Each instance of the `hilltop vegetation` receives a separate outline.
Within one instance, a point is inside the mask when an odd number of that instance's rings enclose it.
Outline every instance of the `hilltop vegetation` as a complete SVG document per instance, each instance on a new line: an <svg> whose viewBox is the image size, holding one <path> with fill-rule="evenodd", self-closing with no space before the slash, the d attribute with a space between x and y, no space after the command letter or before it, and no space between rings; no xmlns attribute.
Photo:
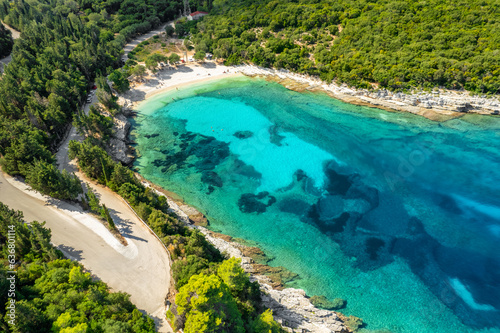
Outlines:
<svg viewBox="0 0 500 333"><path fill-rule="evenodd" d="M0 280L0 328L2 332L125 332L136 333L155 332L154 320L143 315L129 300L129 296L123 293L110 293L107 286L102 282L92 280L91 276L79 264L63 258L62 254L50 244L50 231L34 220L28 225L23 222L22 212L12 210L0 203ZM8 323L12 318L7 315L10 311L7 307L10 303L8 297L15 299L15 326ZM15 296L9 295L12 273L7 272L17 269L15 276ZM13 247L15 254L11 261L9 255ZM14 237L9 237L9 231L14 231ZM8 239L15 239L14 244Z"/></svg>
<svg viewBox="0 0 500 333"><path fill-rule="evenodd" d="M53 152L84 102L96 77L104 76L121 65L122 48L129 38L155 27L163 20L171 20L181 6L181 2L151 1L79 1L35 0L27 2L22 0L10 1L0 0L0 20L22 32L21 38L16 41L12 53L12 60L0 78L0 163L3 170L10 174L23 176L36 189L59 198L73 200L81 191L75 185L76 181L71 175L61 174L54 166ZM49 184L47 174L54 181ZM65 188L69 183L70 189Z"/></svg>
<svg viewBox="0 0 500 333"><path fill-rule="evenodd" d="M229 64L249 61L258 65L289 69L297 72L319 75L323 80L330 81L334 79L359 87L370 87L372 82L390 89L407 89L413 87L426 87L443 86L456 89L463 88L472 92L496 94L500 92L500 7L496 0L463 0L459 1L443 0L410 1L388 0L377 1L357 0L300 0L296 1L278 0L219 0L214 2L211 14L198 24L199 31L193 38L197 50L213 52L215 56L225 58Z"/></svg>

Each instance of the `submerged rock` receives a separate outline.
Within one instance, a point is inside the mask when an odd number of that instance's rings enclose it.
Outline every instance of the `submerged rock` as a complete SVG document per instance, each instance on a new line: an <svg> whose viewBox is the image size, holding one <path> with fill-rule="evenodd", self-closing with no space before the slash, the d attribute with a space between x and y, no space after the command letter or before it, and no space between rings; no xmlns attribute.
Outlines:
<svg viewBox="0 0 500 333"><path fill-rule="evenodd" d="M269 126L270 142L273 144L277 146L281 146L282 144L281 142L285 137L279 134L278 135L279 127L275 125L274 125L270 127Z"/></svg>
<svg viewBox="0 0 500 333"><path fill-rule="evenodd" d="M276 197L270 196L268 192L264 191L259 193L256 195L252 193L246 193L242 195L238 201L239 210L245 213L257 213L259 214L265 212L267 208L276 202ZM267 198L267 202L262 202L262 201Z"/></svg>
<svg viewBox="0 0 500 333"><path fill-rule="evenodd" d="M280 200L279 207L279 209L283 212L295 214L300 216L306 213L308 210L310 206L308 203L302 200L293 198L288 198Z"/></svg>
<svg viewBox="0 0 500 333"><path fill-rule="evenodd" d="M239 139L245 139L249 138L253 136L253 132L249 131L237 131L232 135Z"/></svg>
<svg viewBox="0 0 500 333"><path fill-rule="evenodd" d="M217 187L222 187L223 183L222 179L216 172L212 171L204 171L202 174L201 181L205 183L206 184Z"/></svg>
<svg viewBox="0 0 500 333"><path fill-rule="evenodd" d="M325 296L321 295L322 296L318 296L314 295L316 296L312 296L310 300L313 305L319 308L329 310L336 310L341 309L345 307L347 302L344 300L340 298L336 298L332 301L329 301Z"/></svg>

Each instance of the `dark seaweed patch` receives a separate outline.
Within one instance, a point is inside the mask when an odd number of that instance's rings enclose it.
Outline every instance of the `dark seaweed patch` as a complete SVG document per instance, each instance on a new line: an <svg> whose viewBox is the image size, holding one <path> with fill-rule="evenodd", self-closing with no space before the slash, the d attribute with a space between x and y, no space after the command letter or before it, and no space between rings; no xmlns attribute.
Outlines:
<svg viewBox="0 0 500 333"><path fill-rule="evenodd" d="M279 207L280 211L295 214L300 216L307 212L309 205L308 203L299 199L283 199L285 200L280 200Z"/></svg>
<svg viewBox="0 0 500 333"><path fill-rule="evenodd" d="M377 253L380 249L384 247L385 243L382 239L380 239L373 237L369 237L365 242L365 246L366 244L365 250L369 256L370 260L377 260L378 258L378 253Z"/></svg>
<svg viewBox="0 0 500 333"><path fill-rule="evenodd" d="M238 206L240 210L245 213L255 213L259 214L265 212L267 208L276 202L276 197L270 196L268 192L264 191L257 194L250 193L246 193L241 195L238 201ZM262 202L267 198L267 202Z"/></svg>
<svg viewBox="0 0 500 333"><path fill-rule="evenodd" d="M281 141L286 137L283 136L278 134L279 127L275 125L274 125L270 127L269 126L270 142L273 144L277 146L281 146L282 145Z"/></svg>
<svg viewBox="0 0 500 333"><path fill-rule="evenodd" d="M249 138L253 136L253 132L249 131L237 131L232 135L239 139L245 139Z"/></svg>
<svg viewBox="0 0 500 333"><path fill-rule="evenodd" d="M325 173L328 181L327 184L326 189L330 194L345 195L349 189L351 187L352 183L349 176L343 175L338 173L334 170L330 168L326 168Z"/></svg>
<svg viewBox="0 0 500 333"><path fill-rule="evenodd" d="M222 179L216 172L212 171L204 171L202 174L201 181L208 185L218 187L222 187L223 183Z"/></svg>

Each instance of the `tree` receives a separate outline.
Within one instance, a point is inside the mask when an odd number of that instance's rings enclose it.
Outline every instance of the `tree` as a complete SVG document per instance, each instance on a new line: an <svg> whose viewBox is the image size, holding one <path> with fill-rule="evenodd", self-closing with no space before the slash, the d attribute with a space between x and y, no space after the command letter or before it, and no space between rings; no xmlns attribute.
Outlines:
<svg viewBox="0 0 500 333"><path fill-rule="evenodd" d="M129 82L126 75L125 71L121 70L115 70L109 75L109 79L113 82L113 87L117 92L122 93L129 89Z"/></svg>
<svg viewBox="0 0 500 333"><path fill-rule="evenodd" d="M209 263L207 259L199 257L195 255L190 255L186 258L181 260L176 260L172 265L172 271L173 277L176 282L176 288L178 289L182 287L188 283L191 276L198 274L209 267Z"/></svg>
<svg viewBox="0 0 500 333"><path fill-rule="evenodd" d="M136 65L136 66L132 68L131 72L131 76L132 75L140 79L141 80L143 79L145 74L146 74L146 67L142 65Z"/></svg>
<svg viewBox="0 0 500 333"><path fill-rule="evenodd" d="M69 144L69 150L68 155L70 159L78 158L78 165L81 171L85 173L87 177L94 179L103 184L106 184L113 170L115 164L106 152L102 148L93 145L88 137L83 143L71 140Z"/></svg>
<svg viewBox="0 0 500 333"><path fill-rule="evenodd" d="M177 63L180 59L180 56L178 54L174 53L172 53L169 57L168 59L170 64L173 65Z"/></svg>
<svg viewBox="0 0 500 333"><path fill-rule="evenodd" d="M175 31L175 30L171 25L167 25L165 28L165 33L166 31L167 36L172 37Z"/></svg>
<svg viewBox="0 0 500 333"><path fill-rule="evenodd" d="M180 289L175 300L177 313L186 318L184 330L187 333L220 332L245 332L241 314L238 310L236 303L231 294L227 286L220 278L214 275L194 275L185 286Z"/></svg>
<svg viewBox="0 0 500 333"><path fill-rule="evenodd" d="M103 204L102 209L102 214L103 216L106 220L111 230L112 229L116 229L116 227L107 207Z"/></svg>
<svg viewBox="0 0 500 333"><path fill-rule="evenodd" d="M166 57L162 55L157 53L153 53L146 58L145 63L146 67L152 71L154 71L160 62L164 62L168 60L167 59Z"/></svg>
<svg viewBox="0 0 500 333"><path fill-rule="evenodd" d="M272 314L272 310L268 309L258 316L251 324L251 332L254 333L266 332L267 333L282 333L286 332L274 319Z"/></svg>
<svg viewBox="0 0 500 333"><path fill-rule="evenodd" d="M113 131L112 132L113 123L112 119L103 115L100 107L96 107L92 105L89 109L89 113L90 114L86 115L82 113L77 117L73 123L79 133L85 137L92 137L99 140L105 142L109 141L110 136L112 135Z"/></svg>
<svg viewBox="0 0 500 333"><path fill-rule="evenodd" d="M45 161L36 160L33 165L30 165L26 174L26 182L34 189L44 194L60 199L75 200L83 191L79 179L74 175L69 175L66 170L60 171L52 164Z"/></svg>
<svg viewBox="0 0 500 333"><path fill-rule="evenodd" d="M203 61L205 58L205 52L201 51L199 51L194 54L194 59L198 61Z"/></svg>
<svg viewBox="0 0 500 333"><path fill-rule="evenodd" d="M179 22L175 24L175 32L179 38L182 37L187 34L188 31L185 25L184 24Z"/></svg>
<svg viewBox="0 0 500 333"><path fill-rule="evenodd" d="M238 292L243 290L246 284L249 280L248 275L246 274L241 266L241 259L239 258L232 257L221 264L218 269L217 274L231 290L234 290Z"/></svg>
<svg viewBox="0 0 500 333"><path fill-rule="evenodd" d="M193 48L192 43L189 39L185 38L187 39L184 39L183 44L184 46L187 50L191 50Z"/></svg>
<svg viewBox="0 0 500 333"><path fill-rule="evenodd" d="M0 58L3 58L7 56L11 53L14 42L13 41L11 31L6 28L0 22Z"/></svg>
<svg viewBox="0 0 500 333"><path fill-rule="evenodd" d="M4 171L12 175L20 174L25 175L30 163L36 159L43 160L49 163L53 163L54 159L44 143L46 137L39 131L33 131L25 132L12 139L10 146L5 149L4 157L0 159L0 163Z"/></svg>

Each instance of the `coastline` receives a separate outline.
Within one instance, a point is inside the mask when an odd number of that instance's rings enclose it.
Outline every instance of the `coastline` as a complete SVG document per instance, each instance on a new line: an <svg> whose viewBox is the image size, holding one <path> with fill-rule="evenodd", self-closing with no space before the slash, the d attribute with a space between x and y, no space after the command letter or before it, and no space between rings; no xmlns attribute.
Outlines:
<svg viewBox="0 0 500 333"><path fill-rule="evenodd" d="M263 68L251 65L225 66L211 62L182 65L173 70L164 69L146 79L146 83L133 85L130 90L120 96L119 103L126 108L133 109L141 102L161 93L196 83L239 76L260 77L279 83L288 89L300 92L306 91L326 93L331 97L350 104L382 109L393 112L408 112L422 116L434 121L443 121L462 116L467 113L475 113L483 115L496 115L500 113L500 100L498 96L489 97L470 96L466 91L462 92L439 89L431 92L418 91L413 93L392 92L386 89L376 90L358 89L334 83L328 84L316 78L283 70Z"/></svg>
<svg viewBox="0 0 500 333"><path fill-rule="evenodd" d="M230 78L244 75L236 67L220 65L213 63L202 63L204 64L182 65L173 70L164 69L153 75L146 78L146 82L142 84L132 84L130 90L120 95L118 102L123 108L131 111L140 103L156 95L187 86L196 83L206 82L223 78Z"/></svg>
<svg viewBox="0 0 500 333"><path fill-rule="evenodd" d="M358 89L335 83L328 84L320 79L283 70L269 69L245 64L240 70L244 75L251 76L264 77L269 80L279 83L288 89L300 92L306 91L326 93L331 97L342 101L351 104L376 108L392 111L408 112L422 116L431 120L442 121L462 116L466 113L475 113L485 115L500 114L500 100L498 96L488 98L468 95L466 91L462 92L447 90L434 90L430 93L419 91L412 93L395 93L385 89L377 90Z"/></svg>
<svg viewBox="0 0 500 333"><path fill-rule="evenodd" d="M500 109L500 104L496 98L473 97L460 93L445 92L438 94L419 93L415 94L394 93L383 90L378 91L358 90L334 84L329 85L319 80L281 70L264 69L247 65L230 67L218 65L207 66L201 65L186 65L179 71L174 72L168 71L161 72L156 76L149 79L146 84L134 86L128 93L121 96L119 101L126 109L133 110L139 103L156 95L192 84L238 76L257 76L279 83L289 89L299 91L322 92L347 103L383 109L394 112L410 112L432 120L441 121L463 116L467 112L488 115ZM203 226L192 226L200 230L211 243L221 251L242 259L242 266L251 276L253 281L260 282L264 303L274 311L276 319L285 326L290 323L294 328L302 328L315 332L344 332L348 329L342 324L347 318L333 311L321 310L312 305L303 290L290 288L279 290L268 277L257 272L254 267L254 259L246 255L245 246L231 240L230 236L218 235ZM195 209L182 202L177 195L140 178L167 198L170 206L183 222L190 224L194 222L192 216L197 215L203 222L204 216ZM464 98L466 102L460 102L458 98Z"/></svg>
<svg viewBox="0 0 500 333"><path fill-rule="evenodd" d="M317 308L311 302L303 289L287 288L280 279L280 274L298 276L294 273L287 271L282 267L272 267L258 262L258 257L265 258L265 254L258 248L244 245L235 241L232 237L214 232L203 225L207 222L203 214L193 207L188 205L182 201L171 197L172 193L149 181L135 172L136 177L141 181L143 185L154 189L158 195L164 196L167 200L171 211L184 223L188 226L199 230L212 245L222 253L226 253L230 257L241 258L241 266L250 277L251 282L257 281L259 283L262 297L262 304L273 311L273 317L289 332L299 331L321 333L341 333L354 332L345 323L350 319L341 313L334 311Z"/></svg>

